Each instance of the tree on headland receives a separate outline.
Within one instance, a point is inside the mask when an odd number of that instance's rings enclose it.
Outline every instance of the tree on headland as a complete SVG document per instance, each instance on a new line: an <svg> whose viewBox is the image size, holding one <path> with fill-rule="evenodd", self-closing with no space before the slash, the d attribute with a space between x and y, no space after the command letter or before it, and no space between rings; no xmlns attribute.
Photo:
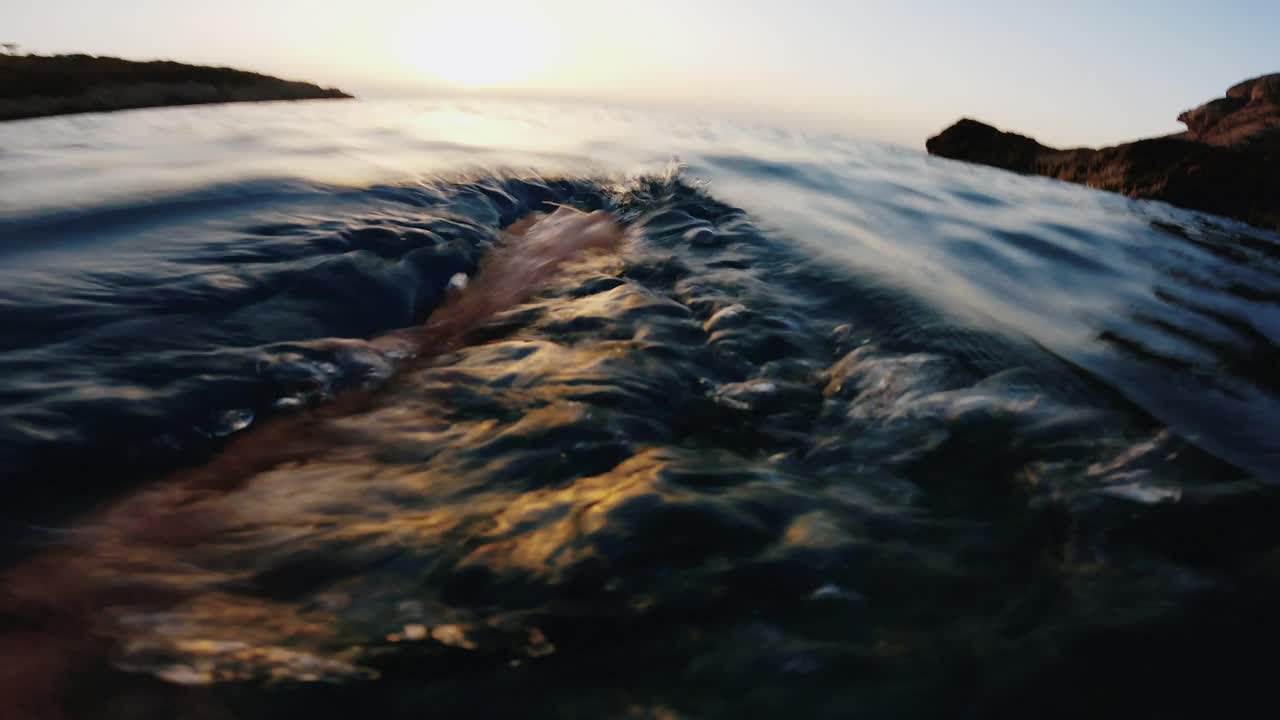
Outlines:
<svg viewBox="0 0 1280 720"><path fill-rule="evenodd" d="M20 47L20 45L16 43L0 43L0 48L3 48L5 54L16 55Z"/></svg>

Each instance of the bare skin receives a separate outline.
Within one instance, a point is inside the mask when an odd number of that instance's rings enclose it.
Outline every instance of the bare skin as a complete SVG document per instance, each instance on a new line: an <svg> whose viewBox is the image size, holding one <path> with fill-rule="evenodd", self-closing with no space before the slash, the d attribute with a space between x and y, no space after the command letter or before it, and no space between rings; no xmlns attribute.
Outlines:
<svg viewBox="0 0 1280 720"><path fill-rule="evenodd" d="M424 326L411 332L419 351L439 353L455 346L466 333L497 313L517 305L554 275L565 262L585 250L614 248L621 241L622 231L611 214L601 211L583 213L567 207L561 207L549 215L531 215L510 226L507 233L521 240L495 252L481 262L479 271L462 294L433 314Z"/></svg>
<svg viewBox="0 0 1280 720"><path fill-rule="evenodd" d="M114 502L80 523L65 542L50 547L9 570L0 580L0 656L24 661L0 663L0 702L23 718L58 720L67 716L63 708L68 678L103 661L114 642L99 631L109 612L130 608L162 608L191 592L170 580L183 571L170 565L173 552L202 543L219 521L192 510L191 498L210 493L229 493L257 474L313 454L330 444L337 430L330 422L369 405L371 397L368 391L354 391L320 407L268 421L232 441L208 464L179 472ZM506 229L507 243L487 256L466 288L456 293L420 327L393 333L376 340L377 345L409 351L425 359L457 349L467 333L500 312L513 308L540 290L566 262L585 251L615 249L624 233L611 214L561 208L549 215L530 215ZM118 709L125 717L139 709L132 706Z"/></svg>

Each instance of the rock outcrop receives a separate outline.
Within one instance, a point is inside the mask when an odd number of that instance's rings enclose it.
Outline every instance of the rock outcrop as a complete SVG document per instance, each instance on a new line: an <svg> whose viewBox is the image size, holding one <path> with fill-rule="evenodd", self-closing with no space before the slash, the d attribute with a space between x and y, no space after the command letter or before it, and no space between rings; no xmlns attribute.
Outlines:
<svg viewBox="0 0 1280 720"><path fill-rule="evenodd" d="M1179 115L1178 120L1187 125L1191 139L1212 145L1227 146L1255 143L1280 143L1280 73L1248 80L1229 89L1226 96Z"/></svg>
<svg viewBox="0 0 1280 720"><path fill-rule="evenodd" d="M0 121L56 115L178 105L279 100L342 99L352 97L336 88L324 88L310 83L284 80L261 74L227 68L188 65L169 61L142 62L84 55L38 56L0 55Z"/></svg>
<svg viewBox="0 0 1280 720"><path fill-rule="evenodd" d="M1258 226L1280 230L1280 73L1248 80L1229 89L1226 96L1181 114L1178 119L1188 126L1188 132L1100 149L1056 149L1043 145L1028 137L1003 131L972 119L964 119L927 141L927 149L933 155L987 165L1017 172L1042 175L1141 198L1161 200L1178 206L1233 217Z"/></svg>

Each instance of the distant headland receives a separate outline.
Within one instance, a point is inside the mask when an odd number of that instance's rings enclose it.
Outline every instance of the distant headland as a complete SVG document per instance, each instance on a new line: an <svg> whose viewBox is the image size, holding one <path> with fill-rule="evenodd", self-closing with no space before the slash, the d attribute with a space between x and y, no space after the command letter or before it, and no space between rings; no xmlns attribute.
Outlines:
<svg viewBox="0 0 1280 720"><path fill-rule="evenodd" d="M284 80L266 75L223 67L198 66L169 61L143 62L78 54L53 56L0 54L0 121L60 115L168 106L285 100L348 99L353 96L335 88L325 88L306 82Z"/></svg>
<svg viewBox="0 0 1280 720"><path fill-rule="evenodd" d="M1041 144L1030 137L1002 131L975 120L963 119L926 142L927 152L943 157L988 165L1017 172L1042 175L1141 198L1161 200L1182 207L1224 215L1262 227L1280 230L1280 73L1255 78L1232 86L1224 96L1177 116L1189 128L1186 132L1099 149L1056 149Z"/></svg>

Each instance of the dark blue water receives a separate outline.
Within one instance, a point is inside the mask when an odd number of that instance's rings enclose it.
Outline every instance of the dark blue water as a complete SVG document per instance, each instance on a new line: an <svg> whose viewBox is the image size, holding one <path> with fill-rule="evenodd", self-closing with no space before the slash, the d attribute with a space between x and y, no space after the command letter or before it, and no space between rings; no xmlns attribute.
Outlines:
<svg viewBox="0 0 1280 720"><path fill-rule="evenodd" d="M1214 716L1227 694L1247 707L1273 707L1265 657L1278 638L1280 474L1280 237L1226 220L842 138L612 110L539 105L428 103L262 104L14 122L0 126L0 496L6 575L0 582L0 647L31 662L0 677L0 695L32 717L663 717ZM449 342L409 341L447 300L504 284L457 288L494 257L524 252L509 224L560 205L613 212L627 231L617 251L585 253Z"/></svg>

